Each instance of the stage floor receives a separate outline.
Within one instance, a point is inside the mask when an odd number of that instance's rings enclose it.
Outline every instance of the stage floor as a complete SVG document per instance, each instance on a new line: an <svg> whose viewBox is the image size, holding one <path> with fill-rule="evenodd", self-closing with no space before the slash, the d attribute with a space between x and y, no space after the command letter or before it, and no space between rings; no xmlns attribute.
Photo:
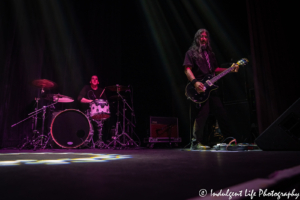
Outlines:
<svg viewBox="0 0 300 200"><path fill-rule="evenodd" d="M40 199L141 199L184 199L199 198L199 190L204 189L208 191L226 188L258 178L266 178L276 171L285 169L300 165L300 152L275 152L253 151L236 152L232 151L190 151L178 148L168 149L145 149L136 150L86 149L69 149L39 150L35 151L29 150L0 150L0 193L1 199L19 199L23 198Z"/></svg>

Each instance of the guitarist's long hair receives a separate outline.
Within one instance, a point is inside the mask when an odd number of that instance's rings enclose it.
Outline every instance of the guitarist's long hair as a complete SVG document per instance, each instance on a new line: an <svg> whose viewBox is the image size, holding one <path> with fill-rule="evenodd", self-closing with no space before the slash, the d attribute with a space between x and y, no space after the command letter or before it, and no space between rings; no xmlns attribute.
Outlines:
<svg viewBox="0 0 300 200"><path fill-rule="evenodd" d="M193 52L193 56L196 58L202 58L202 54L201 54L203 50L202 51L203 45L201 45L200 40L200 35L204 32L206 32L208 36L208 40L206 48L206 50L212 52L212 49L210 43L210 37L209 32L205 29L199 29L196 33L194 37L194 40L191 47L190 46L190 50L194 51Z"/></svg>

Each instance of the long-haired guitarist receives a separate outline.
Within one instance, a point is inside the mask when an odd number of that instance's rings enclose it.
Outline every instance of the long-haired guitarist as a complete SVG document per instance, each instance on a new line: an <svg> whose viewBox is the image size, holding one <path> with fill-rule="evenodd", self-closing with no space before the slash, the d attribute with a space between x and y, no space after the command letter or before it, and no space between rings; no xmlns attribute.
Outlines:
<svg viewBox="0 0 300 200"><path fill-rule="evenodd" d="M198 94L205 92L206 88L203 83L199 81L209 74L214 75L223 72L227 68L219 68L215 55L212 50L210 42L209 32L205 29L199 29L196 33L192 45L186 53L183 65L185 67L184 71L188 79L195 88ZM217 119L220 127L221 131L225 138L230 136L230 127L228 123L226 112L218 95L216 90L210 92L209 98L199 106L195 106L195 118L193 130L193 135L197 142L194 146L194 149L204 149L209 148L207 141L204 140L204 127L207 119L211 110ZM238 72L239 66L236 64L232 64L232 72Z"/></svg>

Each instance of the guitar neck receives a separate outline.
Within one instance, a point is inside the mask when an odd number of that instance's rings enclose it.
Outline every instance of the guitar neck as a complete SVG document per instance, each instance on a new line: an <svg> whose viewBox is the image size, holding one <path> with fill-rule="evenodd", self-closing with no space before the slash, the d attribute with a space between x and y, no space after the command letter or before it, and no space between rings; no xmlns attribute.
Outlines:
<svg viewBox="0 0 300 200"><path fill-rule="evenodd" d="M229 68L225 70L221 73L210 80L213 84L214 83L224 76L230 72L231 72L232 68L231 66L230 68Z"/></svg>

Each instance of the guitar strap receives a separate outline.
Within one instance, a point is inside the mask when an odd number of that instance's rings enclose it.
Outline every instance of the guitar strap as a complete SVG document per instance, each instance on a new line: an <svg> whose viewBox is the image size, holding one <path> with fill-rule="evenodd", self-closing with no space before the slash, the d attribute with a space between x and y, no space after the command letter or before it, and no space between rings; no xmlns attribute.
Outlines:
<svg viewBox="0 0 300 200"><path fill-rule="evenodd" d="M215 75L212 71L211 65L210 64L209 55L207 51L205 50L203 50L204 57L205 57L209 68L210 72L214 77Z"/></svg>
<svg viewBox="0 0 300 200"><path fill-rule="evenodd" d="M204 55L205 57L210 71L212 72L210 64L209 56L206 50L202 51L204 52Z"/></svg>

